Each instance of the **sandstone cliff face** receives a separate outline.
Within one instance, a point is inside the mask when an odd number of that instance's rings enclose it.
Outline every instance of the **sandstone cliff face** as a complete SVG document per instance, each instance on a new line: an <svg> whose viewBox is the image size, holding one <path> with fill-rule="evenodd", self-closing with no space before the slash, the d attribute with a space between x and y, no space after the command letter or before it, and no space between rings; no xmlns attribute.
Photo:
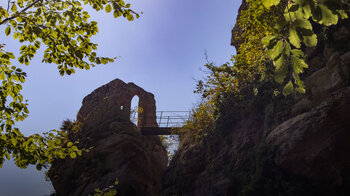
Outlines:
<svg viewBox="0 0 350 196"><path fill-rule="evenodd" d="M350 143L350 86L339 90L333 93L320 104L309 111L296 116L280 124L267 135L266 142L277 147L274 159L276 164L292 174L305 176L311 180L323 182L329 186L341 186L350 187Z"/></svg>
<svg viewBox="0 0 350 196"><path fill-rule="evenodd" d="M116 188L118 195L159 195L160 189L160 179L163 171L167 165L168 160L167 156L167 152L162 145L158 136L142 136L140 132L134 124L130 122L129 117L125 112L125 107L123 111L118 104L112 104L106 103L109 107L90 107L90 110L81 110L87 114L81 122L81 129L76 133L70 135L71 140L80 140L79 147L89 148L94 147L91 151L75 159L56 160L49 171L49 176L58 196L77 196L93 194L96 187L102 189L114 184L115 180L118 179L119 184ZM115 103L119 103L118 100L111 100ZM109 91L113 90L107 84ZM102 100L106 96L100 95ZM88 107L83 105L82 109ZM108 91L110 95L114 93ZM111 101L109 98L106 102Z"/></svg>
<svg viewBox="0 0 350 196"><path fill-rule="evenodd" d="M348 19L324 31L318 31L319 46L305 50L310 68L303 76L306 82L307 91L306 95L294 95L285 99L273 100L258 105L247 115L242 119L220 125L220 129L203 137L199 142L195 142L190 132L184 136L186 140L181 141L180 147L163 176L163 186L162 195L350 195L350 153L350 81L350 20ZM239 26L236 25L232 32L239 32ZM240 44L233 39L232 44L236 46ZM243 0L242 10L246 5Z"/></svg>

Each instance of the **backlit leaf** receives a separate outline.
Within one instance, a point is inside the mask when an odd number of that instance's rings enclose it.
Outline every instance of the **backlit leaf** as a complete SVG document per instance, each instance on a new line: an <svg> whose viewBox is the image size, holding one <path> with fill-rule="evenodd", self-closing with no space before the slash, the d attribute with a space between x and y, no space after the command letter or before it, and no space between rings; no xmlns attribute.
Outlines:
<svg viewBox="0 0 350 196"><path fill-rule="evenodd" d="M108 13L111 12L112 9L110 4L109 4L105 7L105 11Z"/></svg>
<svg viewBox="0 0 350 196"><path fill-rule="evenodd" d="M290 81L284 86L286 87L284 87L282 92L284 96L286 96L292 93L294 88L292 82Z"/></svg>
<svg viewBox="0 0 350 196"><path fill-rule="evenodd" d="M11 32L11 28L8 26L5 30L5 35L8 36Z"/></svg>
<svg viewBox="0 0 350 196"><path fill-rule="evenodd" d="M301 41L297 32L295 28L290 28L289 31L289 39L290 43L296 47L296 48L300 48L301 44L300 41L301 43Z"/></svg>
<svg viewBox="0 0 350 196"><path fill-rule="evenodd" d="M280 2L280 0L263 0L263 2L262 2L265 8L269 9L271 7L275 5L278 5Z"/></svg>
<svg viewBox="0 0 350 196"><path fill-rule="evenodd" d="M319 9L321 10L322 16L321 20L319 22L320 24L324 24L324 25L328 26L332 25L337 24L338 20L338 15L334 14L333 13L332 11L325 6L323 5L318 5Z"/></svg>

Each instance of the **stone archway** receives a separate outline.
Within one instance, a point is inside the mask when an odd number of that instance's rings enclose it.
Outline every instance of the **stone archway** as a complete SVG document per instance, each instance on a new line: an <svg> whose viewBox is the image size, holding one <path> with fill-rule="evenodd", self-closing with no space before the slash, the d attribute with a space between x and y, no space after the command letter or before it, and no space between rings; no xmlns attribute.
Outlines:
<svg viewBox="0 0 350 196"><path fill-rule="evenodd" d="M136 94L139 98L139 105L142 109L142 113L139 114L139 118L138 127L157 127L156 116L156 108L154 96L152 93L146 91L133 83L124 83L121 79L116 79L98 88L88 95L83 99L82 106L79 111L77 117L77 121L83 122L89 118L93 112L98 110L101 112L111 110L111 109L118 110L127 117L130 118L131 102L132 99Z"/></svg>
<svg viewBox="0 0 350 196"><path fill-rule="evenodd" d="M142 108L139 105L139 98L136 94L131 100L131 108L130 121L137 125L138 125L139 120L138 116L140 115L138 114L142 112Z"/></svg>

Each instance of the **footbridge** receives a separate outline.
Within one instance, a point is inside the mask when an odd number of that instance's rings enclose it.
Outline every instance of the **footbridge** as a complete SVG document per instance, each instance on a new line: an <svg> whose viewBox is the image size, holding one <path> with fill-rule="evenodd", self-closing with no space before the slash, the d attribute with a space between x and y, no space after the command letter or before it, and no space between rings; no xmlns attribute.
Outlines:
<svg viewBox="0 0 350 196"><path fill-rule="evenodd" d="M157 111L156 114L156 123L146 124L142 125L144 126L139 127L140 130L143 135L169 135L173 134L180 128L184 125L184 123L190 119L191 113L190 111Z"/></svg>
<svg viewBox="0 0 350 196"><path fill-rule="evenodd" d="M171 134L179 128L183 126L184 124L191 116L189 111L156 111L156 104L154 96L152 93L146 91L133 83L126 83L119 79L114 79L114 80L96 89L84 98L80 109L77 115L77 121L82 122L87 122L94 118L96 113L101 114L105 113L109 114L111 110L117 111L115 113L126 119L130 117L130 120L135 123L143 135L167 135ZM138 97L138 104L135 110L131 107L131 103L134 97ZM131 118L137 116L136 120Z"/></svg>

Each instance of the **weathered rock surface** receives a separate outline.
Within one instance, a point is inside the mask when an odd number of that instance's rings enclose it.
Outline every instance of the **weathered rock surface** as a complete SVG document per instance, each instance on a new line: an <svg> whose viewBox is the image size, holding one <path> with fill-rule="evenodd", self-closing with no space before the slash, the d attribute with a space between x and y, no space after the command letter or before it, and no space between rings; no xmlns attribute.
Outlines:
<svg viewBox="0 0 350 196"><path fill-rule="evenodd" d="M158 136L142 136L140 132L134 124L130 122L128 114L131 111L125 111L125 108L131 108L127 101L131 101L129 95L135 93L121 92L123 89L114 89L113 86L133 87L131 89L137 89L140 97L140 101L145 97L150 97L150 107L153 108L152 101L153 95L149 94L133 84L126 84L119 80L115 80L110 83L96 90L84 99L83 106L79 113L81 124L81 129L76 133L69 135L72 140L80 139L79 147L89 148L94 147L91 151L75 159L67 158L63 160L56 160L50 169L49 176L58 196L78 196L92 194L95 188L105 188L113 184L117 178L120 184L116 187L118 195L127 196L131 195L136 196L141 195L145 196L159 195L160 189L160 181L162 173L168 163L167 152L162 145ZM100 92L105 92L111 96L104 100L105 94ZM122 110L119 103L124 103L126 107ZM115 90L121 90L118 92L112 92ZM126 97L118 97L122 95ZM104 104L109 107L104 107Z"/></svg>
<svg viewBox="0 0 350 196"><path fill-rule="evenodd" d="M308 112L296 116L282 123L268 134L266 142L273 145L277 148L275 158L275 163L287 171L295 175L301 175L313 181L323 182L327 185L332 186L343 186L350 189L350 110L350 87L347 87L333 93L317 107Z"/></svg>
<svg viewBox="0 0 350 196"><path fill-rule="evenodd" d="M319 41L317 47L311 48L305 51L310 68L302 76L305 82L307 93L303 95L294 95L284 99L269 100L265 103L260 102L244 118L223 124L219 124L214 133L207 132L198 140L190 133L183 135L180 147L163 176L163 186L162 195L292 195L350 195L350 86L350 19L339 21L339 24L319 33ZM240 43L233 35L232 44L237 48ZM232 32L240 34L240 27L236 24ZM246 9L247 5L245 0L243 0L240 10Z"/></svg>
<svg viewBox="0 0 350 196"><path fill-rule="evenodd" d="M239 35L242 34L242 30L238 23L236 23L232 30L232 34L231 45L238 49L240 44L243 42L241 41L243 40L239 39ZM238 11L238 15L236 19L236 22L239 19L241 11L244 10L248 9L248 2L247 4L246 0L242 0L242 3Z"/></svg>

